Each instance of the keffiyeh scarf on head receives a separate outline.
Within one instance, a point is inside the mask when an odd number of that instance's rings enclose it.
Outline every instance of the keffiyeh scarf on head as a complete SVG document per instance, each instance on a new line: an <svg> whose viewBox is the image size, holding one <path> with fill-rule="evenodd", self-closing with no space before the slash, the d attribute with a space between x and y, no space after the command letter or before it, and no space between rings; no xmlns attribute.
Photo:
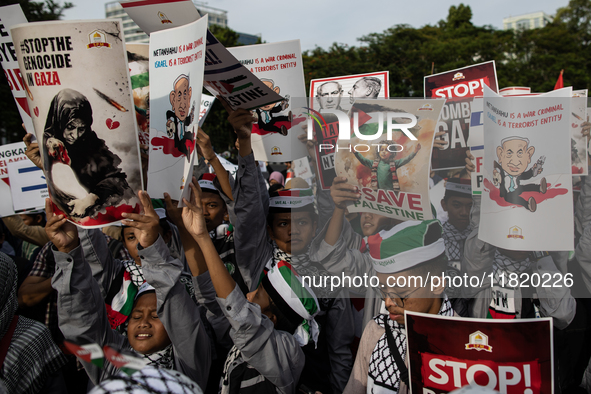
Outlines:
<svg viewBox="0 0 591 394"><path fill-rule="evenodd" d="M398 392L400 385L400 374L397 365L393 356L391 355L385 331L378 341L371 355L368 370L368 392L371 392L370 387L377 386L390 390L395 393ZM389 325L399 352L404 361L406 358L406 334L405 327L390 319L388 315L377 315L374 320L380 327L385 328L385 324ZM453 316L453 308L446 296L442 301L442 305L438 314L444 316Z"/></svg>
<svg viewBox="0 0 591 394"><path fill-rule="evenodd" d="M0 370L0 377L6 386L9 393L39 392L45 384L48 377L56 373L68 361L53 341L50 332L47 327L38 322L20 316L11 339L10 346L3 365ZM0 253L0 340L4 338L8 331L18 307L17 294L17 270L13 261L3 253Z"/></svg>

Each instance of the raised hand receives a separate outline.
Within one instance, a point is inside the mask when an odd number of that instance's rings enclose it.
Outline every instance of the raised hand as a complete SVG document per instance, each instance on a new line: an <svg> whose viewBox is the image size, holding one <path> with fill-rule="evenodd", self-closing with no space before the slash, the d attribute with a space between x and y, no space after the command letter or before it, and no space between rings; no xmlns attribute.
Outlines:
<svg viewBox="0 0 591 394"><path fill-rule="evenodd" d="M201 202L201 189L195 177L193 177L192 182L188 185L191 189L190 201L183 197L183 201L186 206L182 210L182 219L185 227L190 234L196 239L203 236L209 236L203 213L203 208Z"/></svg>
<svg viewBox="0 0 591 394"><path fill-rule="evenodd" d="M441 137L447 133L443 131L444 132L437 132L434 137L433 146L434 150L436 148L441 150L445 148L448 144L448 142L438 137Z"/></svg>
<svg viewBox="0 0 591 394"><path fill-rule="evenodd" d="M210 162L216 158L215 152L211 143L210 137L200 128L198 128L198 132L195 140L197 144L198 153Z"/></svg>
<svg viewBox="0 0 591 394"><path fill-rule="evenodd" d="M231 124L239 139L246 139L250 137L252 130L252 126L253 122L257 121L258 117L248 110L241 108L234 110L229 105L222 97L217 97L227 111L229 115L228 120L230 124Z"/></svg>
<svg viewBox="0 0 591 394"><path fill-rule="evenodd" d="M126 218L123 222L124 225L134 228L136 237L143 248L146 248L152 245L158 239L160 226L159 223L159 218L153 207L148 193L144 191L138 191L138 196L142 205L144 213L142 214L128 213L122 213L122 216Z"/></svg>
<svg viewBox="0 0 591 394"><path fill-rule="evenodd" d="M359 200L361 196L358 187L347 183L347 178L343 177L336 177L333 181L332 185L330 189L331 195L336 207L345 210L349 202L355 202Z"/></svg>
<svg viewBox="0 0 591 394"><path fill-rule="evenodd" d="M43 169L43 163L41 158L40 153L38 142L32 142L33 134L28 133L24 136L23 140L26 146L26 150L25 153L28 158L39 168ZM23 126L24 128L24 123Z"/></svg>
<svg viewBox="0 0 591 394"><path fill-rule="evenodd" d="M466 170L470 173L475 172L476 168L475 164L473 163L474 157L468 149L466 152L465 166Z"/></svg>
<svg viewBox="0 0 591 394"><path fill-rule="evenodd" d="M45 200L45 207L47 218L47 223L45 227L45 230L49 238L60 252L68 253L79 245L79 241L78 232L76 226L70 222L68 222L64 215L57 215L54 213L50 198Z"/></svg>

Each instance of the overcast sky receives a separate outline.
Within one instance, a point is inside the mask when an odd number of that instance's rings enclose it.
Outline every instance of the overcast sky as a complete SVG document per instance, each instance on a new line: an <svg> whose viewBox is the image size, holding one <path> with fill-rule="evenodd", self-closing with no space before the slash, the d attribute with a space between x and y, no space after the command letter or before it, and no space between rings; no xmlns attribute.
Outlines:
<svg viewBox="0 0 591 394"><path fill-rule="evenodd" d="M228 11L228 26L237 31L252 34L262 34L263 41L274 42L296 39L301 39L302 50L313 49L316 45L326 49L335 42L358 46L357 38L373 32L381 32L396 24L408 24L417 28L428 24L432 25L446 18L450 5L458 5L461 1L439 0L424 0L412 2L399 0L342 1L300 0L291 2L281 1L235 0L210 0L206 5ZM569 0L497 0L493 1L475 0L463 0L464 4L470 5L473 13L472 22L476 25L491 25L497 28L502 28L502 18L509 16L515 16L532 12L541 11L554 15L558 7L565 7ZM105 18L104 3L99 0L72 0L75 7L65 13L65 20Z"/></svg>

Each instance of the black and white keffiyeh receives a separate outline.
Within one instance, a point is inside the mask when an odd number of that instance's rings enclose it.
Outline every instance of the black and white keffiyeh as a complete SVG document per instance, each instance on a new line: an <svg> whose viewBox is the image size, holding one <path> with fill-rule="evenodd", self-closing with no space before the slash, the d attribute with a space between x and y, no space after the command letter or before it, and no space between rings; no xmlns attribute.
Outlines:
<svg viewBox="0 0 591 394"><path fill-rule="evenodd" d="M140 355L144 358L149 361L149 365L154 366L160 368L170 369L174 369L174 353L172 344L169 344L167 347L157 352L147 355Z"/></svg>
<svg viewBox="0 0 591 394"><path fill-rule="evenodd" d="M4 383L9 393L14 394L33 392L39 392L45 384L49 376L54 375L67 361L64 355L53 341L49 329L40 323L23 317L19 317L4 363L0 370L0 378ZM17 270L13 261L3 253L0 253L0 341L7 333L18 307L17 292Z"/></svg>
<svg viewBox="0 0 591 394"><path fill-rule="evenodd" d="M137 265L134 260L127 260L122 262L125 269L129 274L131 278L133 284L139 289L145 280L141 266Z"/></svg>
<svg viewBox="0 0 591 394"><path fill-rule="evenodd" d="M391 355L385 331L378 341L371 355L368 370L368 392L372 392L371 388L374 386L379 386L395 393L398 392L400 385L400 374L394 357ZM378 315L373 319L380 327L385 328L385 324L388 324L392 332L398 350L403 360L406 360L406 332L405 327L390 319L388 315ZM451 304L446 296L445 296L438 314L444 316L453 316L454 312Z"/></svg>
<svg viewBox="0 0 591 394"><path fill-rule="evenodd" d="M501 283L500 276L501 272L515 273L519 274L524 272L528 270L532 264L532 260L528 257L524 260L518 261L512 259L500 253L498 249L496 249L493 263L493 267L494 279L495 283Z"/></svg>
<svg viewBox="0 0 591 394"><path fill-rule="evenodd" d="M130 376L121 373L102 382L90 391L89 394L152 394L156 393L159 394L200 394L203 392L197 383L194 382L186 376L177 371L158 368L148 366Z"/></svg>
<svg viewBox="0 0 591 394"><path fill-rule="evenodd" d="M442 224L442 236L444 240L446 253L449 261L460 261L463 254L464 247L465 241L472 230L471 226L468 226L465 230L461 231L459 230L448 221Z"/></svg>

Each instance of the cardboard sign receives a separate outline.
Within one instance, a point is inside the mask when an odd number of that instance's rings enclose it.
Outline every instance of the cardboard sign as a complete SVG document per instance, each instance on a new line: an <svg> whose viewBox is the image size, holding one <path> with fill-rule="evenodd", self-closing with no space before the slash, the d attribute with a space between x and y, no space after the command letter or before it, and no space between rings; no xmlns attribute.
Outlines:
<svg viewBox="0 0 591 394"><path fill-rule="evenodd" d="M0 146L0 200L3 202L0 205L0 216L9 216L15 214L13 207L8 170L8 165L15 162L25 161L32 164L26 156L25 154L26 148L24 142L19 142Z"/></svg>
<svg viewBox="0 0 591 394"><path fill-rule="evenodd" d="M399 99L381 100L357 100L351 111L352 119L341 122L339 132L347 134L344 129L351 124L350 139L339 138L336 154L335 167L337 176L346 177L349 183L358 186L361 193L361 199L348 207L349 212L369 212L402 220L424 220L432 218L429 196L429 184L430 162L435 126L445 100L431 100Z"/></svg>
<svg viewBox="0 0 591 394"><path fill-rule="evenodd" d="M27 93L30 93L19 68L15 47L10 33L10 29L17 24L24 24L28 22L19 4L14 4L8 6L0 7L0 48L2 48L0 56L0 63L4 72L17 106L18 110L27 132L34 134L34 129L27 101Z"/></svg>
<svg viewBox="0 0 591 394"><path fill-rule="evenodd" d="M129 1L120 1L121 5L129 16L146 34L150 35L154 32L176 27L179 27L197 20L201 17L194 4L189 0L179 0L173 1L159 0L153 1L135 0Z"/></svg>
<svg viewBox="0 0 591 394"><path fill-rule="evenodd" d="M153 33L150 37L150 117L151 121L150 136L151 151L150 151L148 191L152 197L159 198L166 192L183 207L182 198L189 198L190 190L188 184L191 180L191 176L195 159L195 143L203 82L204 60L208 18L206 16L196 21L183 26Z"/></svg>
<svg viewBox="0 0 591 394"><path fill-rule="evenodd" d="M338 110L347 113L355 101L371 98L389 98L389 71L345 76L315 79L310 82L310 107L312 114L319 116L319 113L325 119L326 127L317 122L313 123L316 146L316 161L323 191L329 189L336 175L335 170L335 153L339 131L337 117L333 114L326 114L324 110ZM334 146L335 148L319 150L321 144Z"/></svg>
<svg viewBox="0 0 591 394"><path fill-rule="evenodd" d="M541 95L530 97L502 97L486 88L483 102L484 118L484 144L483 187L479 239L501 248L526 251L539 250L560 250L569 251L574 249L574 235L571 163L571 141L569 127L571 95L570 87Z"/></svg>
<svg viewBox="0 0 591 394"><path fill-rule="evenodd" d="M65 215L69 220L83 227L98 227L121 220L123 212L139 212L140 206L136 192L142 188L142 179L137 126L126 52L122 34L123 30L120 20L91 20L71 22L41 22L15 26L11 30L21 71L31 93L27 98L44 165L45 176L56 213Z"/></svg>
<svg viewBox="0 0 591 394"><path fill-rule="evenodd" d="M49 197L46 181L42 170L35 166L30 160L13 162L8 164L8 170L14 211L18 212L31 209L39 209L45 207L45 199Z"/></svg>
<svg viewBox="0 0 591 394"><path fill-rule="evenodd" d="M432 97L449 98L442 111L437 127L436 132L446 132L442 139L448 143L443 149L435 149L433 153L432 168L438 170L464 167L471 119L471 103L474 97L483 96L483 87L488 85L493 91L498 92L495 63L492 61L424 77L424 87L425 97Z"/></svg>
<svg viewBox="0 0 591 394"><path fill-rule="evenodd" d="M303 133L300 124L306 121L305 115L299 111L291 98L305 98L305 86L303 70L303 64L299 39L291 41L229 48L230 52L257 77L274 92L284 97L282 101L261 107L255 110L258 120L253 126L252 133L252 148L256 160L282 162L291 161L306 154L305 145L298 140L298 135Z"/></svg>
<svg viewBox="0 0 591 394"><path fill-rule="evenodd" d="M534 393L551 394L553 390L553 330L551 318L507 320L479 319L440 316L406 311L405 313L411 393L438 394L447 393L469 384L485 387L502 393L513 394Z"/></svg>

